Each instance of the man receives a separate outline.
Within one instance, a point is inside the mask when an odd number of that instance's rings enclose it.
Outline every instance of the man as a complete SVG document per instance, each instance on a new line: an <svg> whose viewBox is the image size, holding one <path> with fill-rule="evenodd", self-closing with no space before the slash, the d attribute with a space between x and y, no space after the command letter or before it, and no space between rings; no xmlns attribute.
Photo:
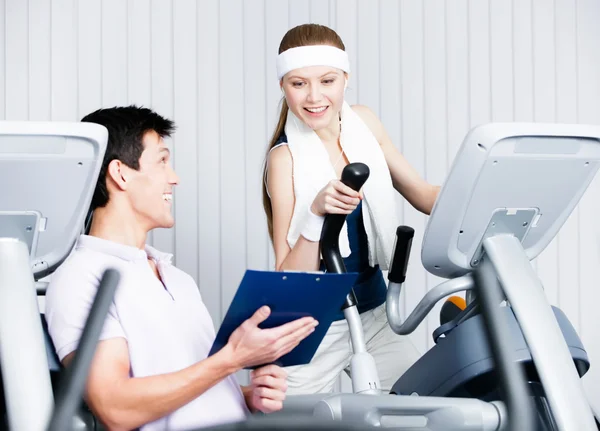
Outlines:
<svg viewBox="0 0 600 431"><path fill-rule="evenodd" d="M226 347L207 359L215 334L212 322L193 278L171 265L171 256L144 244L151 229L173 227L174 221L171 211L172 189L179 181L169 162L170 153L163 139L173 132L175 123L148 109L131 106L97 110L81 121L101 124L109 130L108 145L91 205L94 213L89 235L80 236L72 254L55 273L47 291L46 316L51 336L61 362L66 366L71 361L103 271L111 266L121 272L121 280L102 331L87 382L86 399L92 410L109 429L176 430L191 429L244 419L250 411L272 412L281 409L286 389L285 372L273 364L251 372L251 386L241 388L232 374L243 368L271 362L290 351L315 329L317 322L311 318L303 318L276 328L261 330L257 326L269 316L268 306L259 310L232 334Z"/></svg>

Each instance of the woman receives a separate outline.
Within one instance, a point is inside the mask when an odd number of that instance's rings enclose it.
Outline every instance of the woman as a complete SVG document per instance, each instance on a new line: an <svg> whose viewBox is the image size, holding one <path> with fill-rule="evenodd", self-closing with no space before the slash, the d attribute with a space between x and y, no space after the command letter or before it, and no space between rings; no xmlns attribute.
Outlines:
<svg viewBox="0 0 600 431"><path fill-rule="evenodd" d="M278 78L284 96L279 120L270 143L264 172L263 201L275 253L277 270L315 271L323 268L320 261L319 240L325 214L347 214L347 220L340 235L340 247L347 271L360 273L354 289L369 351L375 360L383 390L388 390L402 373L416 361L418 353L408 338L394 334L389 327L385 310L386 285L382 273L388 266L391 259L395 230L399 223L393 197L397 190L419 211L430 214L439 189L425 182L394 147L378 117L365 106L349 106L343 99L350 71L348 58L341 38L330 28L315 24L306 24L290 29L281 41L277 63ZM348 369L352 351L347 324L341 311L338 320L332 324L310 364L288 368L288 392L292 394L330 392L340 372ZM370 176L359 193L339 181L343 169L349 162L364 162L370 167Z"/></svg>

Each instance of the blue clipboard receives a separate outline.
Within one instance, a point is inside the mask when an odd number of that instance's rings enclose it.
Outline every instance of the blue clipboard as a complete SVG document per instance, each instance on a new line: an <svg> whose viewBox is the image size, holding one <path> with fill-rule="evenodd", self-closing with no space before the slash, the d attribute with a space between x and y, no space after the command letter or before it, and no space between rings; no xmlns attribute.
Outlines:
<svg viewBox="0 0 600 431"><path fill-rule="evenodd" d="M208 356L217 352L226 345L232 332L255 313L262 305L268 305L271 309L271 315L258 326L264 329L278 326L305 316L313 316L319 323L314 332L306 338L293 350L280 358L274 363L282 367L305 364L310 362L331 324L334 321L358 277L358 273L344 273L340 274L328 273L278 272L247 270L220 327Z"/></svg>

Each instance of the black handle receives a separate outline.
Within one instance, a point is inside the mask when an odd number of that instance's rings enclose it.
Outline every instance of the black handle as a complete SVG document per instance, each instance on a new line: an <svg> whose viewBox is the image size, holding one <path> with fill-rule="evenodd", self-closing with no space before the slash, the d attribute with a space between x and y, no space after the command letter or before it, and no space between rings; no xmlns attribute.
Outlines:
<svg viewBox="0 0 600 431"><path fill-rule="evenodd" d="M401 284L405 282L406 275L414 233L414 229L408 226L399 226L397 229L394 250L391 261L390 268L388 275L388 281Z"/></svg>
<svg viewBox="0 0 600 431"><path fill-rule="evenodd" d="M358 192L367 180L370 174L369 168L366 164L362 163L351 163L346 166L342 172L341 178L341 182Z"/></svg>
<svg viewBox="0 0 600 431"><path fill-rule="evenodd" d="M339 238L340 232L346 219L346 214L327 214L325 218L320 240L320 250L327 272L332 273L343 273L347 272L339 248ZM344 168L341 178L341 182L356 191L360 190L368 178L370 172L368 166L362 163L351 163ZM350 292L343 307L345 308L356 305L356 298L353 291Z"/></svg>
<svg viewBox="0 0 600 431"><path fill-rule="evenodd" d="M70 366L64 370L56 398L55 407L47 431L59 431L72 429L73 418L81 402L91 362L95 353L98 340L120 279L120 275L115 269L107 269L104 273L99 285L95 298L88 316L76 351Z"/></svg>
<svg viewBox="0 0 600 431"><path fill-rule="evenodd" d="M320 243L321 252L327 272L334 273L345 273L346 269L339 250L339 235L346 218L346 214L326 214L321 234ZM368 166L362 163L351 163L344 168L341 178L341 182L358 192L368 178L369 174L369 170Z"/></svg>

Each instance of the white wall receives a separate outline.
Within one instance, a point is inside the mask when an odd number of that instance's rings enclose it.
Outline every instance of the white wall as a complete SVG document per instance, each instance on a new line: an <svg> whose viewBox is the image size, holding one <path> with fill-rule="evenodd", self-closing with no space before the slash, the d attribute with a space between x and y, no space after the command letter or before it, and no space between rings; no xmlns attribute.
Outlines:
<svg viewBox="0 0 600 431"><path fill-rule="evenodd" d="M353 72L347 94L349 102L368 105L380 115L394 143L416 169L432 183L442 183L465 134L474 125L490 121L519 121L600 123L600 2L596 0L400 0L222 0L53 0L0 0L0 120L77 120L95 108L133 103L147 105L176 120L179 128L174 139L174 165L182 181L175 194L176 228L154 232L151 241L158 248L175 253L177 265L195 277L216 323L220 321L246 268L265 269L274 267L261 204L261 163L276 117L280 95L274 69L279 40L290 26L310 21L328 24L340 33L350 55ZM551 301L563 308L582 337L592 361L597 361L584 380L591 398L600 409L600 342L596 304L600 301L596 270L600 257L600 236L596 221L600 212L600 182L597 178L557 238L534 263ZM427 219L398 198L404 222L417 230L406 293L408 311L438 281L419 264L418 253ZM429 348L438 317L436 311L412 336L421 351Z"/></svg>

